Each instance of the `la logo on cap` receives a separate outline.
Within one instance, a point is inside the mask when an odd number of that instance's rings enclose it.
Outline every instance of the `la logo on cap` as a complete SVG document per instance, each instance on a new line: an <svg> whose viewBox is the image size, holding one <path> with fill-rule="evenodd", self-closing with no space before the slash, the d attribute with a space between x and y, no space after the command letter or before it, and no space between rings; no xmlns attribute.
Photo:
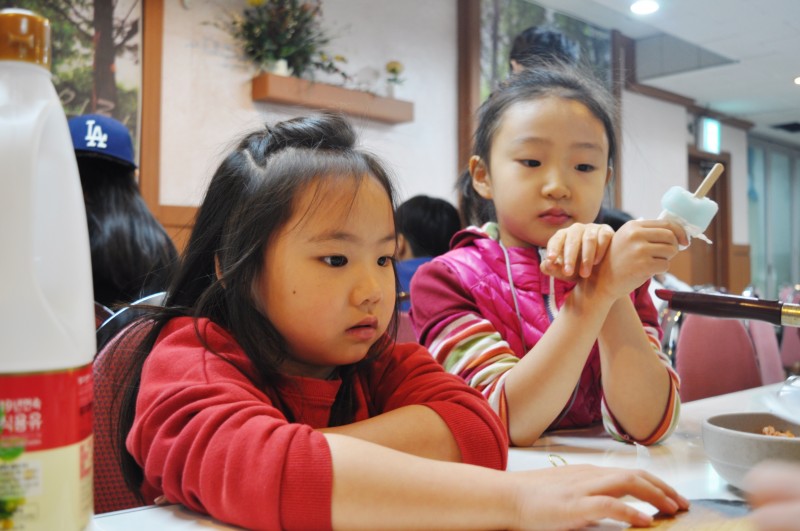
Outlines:
<svg viewBox="0 0 800 531"><path fill-rule="evenodd" d="M113 118L106 116L94 114L73 117L68 121L70 133L77 156L82 157L86 156L90 157L95 156L119 163L130 168L137 168L134 159L133 145L129 130L125 125Z"/></svg>
<svg viewBox="0 0 800 531"><path fill-rule="evenodd" d="M107 148L107 143L108 135L103 133L102 127L99 125L95 125L96 121L92 119L86 121L87 133L84 139L87 140L86 147L97 147L103 149Z"/></svg>

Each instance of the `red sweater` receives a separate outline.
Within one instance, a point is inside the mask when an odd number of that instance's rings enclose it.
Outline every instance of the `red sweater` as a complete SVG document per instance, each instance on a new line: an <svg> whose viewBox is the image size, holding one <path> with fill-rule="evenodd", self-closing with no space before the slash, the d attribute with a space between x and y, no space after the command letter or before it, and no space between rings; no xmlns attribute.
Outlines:
<svg viewBox="0 0 800 531"><path fill-rule="evenodd" d="M198 339L192 317L172 319L164 328L143 368L135 419L127 440L127 448L144 470L143 492L150 498L163 493L167 499L226 522L253 529L331 528L332 462L326 439L315 428L326 427L340 381L293 377L268 393L252 384L257 379L255 369L233 337L224 329L204 318L197 322L202 337L218 354L211 353ZM451 429L464 462L499 469L505 469L508 443L503 427L483 397L455 376L446 374L426 350L417 344L398 344L371 363L356 380L357 421L411 404L424 404L438 413ZM298 420L291 424L267 395L280 394Z"/></svg>

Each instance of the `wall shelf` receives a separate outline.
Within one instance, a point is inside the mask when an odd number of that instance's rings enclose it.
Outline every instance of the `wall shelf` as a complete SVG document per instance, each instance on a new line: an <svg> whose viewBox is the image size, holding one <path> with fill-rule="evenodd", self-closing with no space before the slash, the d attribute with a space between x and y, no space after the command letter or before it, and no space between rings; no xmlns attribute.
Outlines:
<svg viewBox="0 0 800 531"><path fill-rule="evenodd" d="M382 97L368 92L353 90L318 82L314 82L296 77L264 73L252 79L252 99L256 101L300 106L341 112L356 117L362 117L386 123L395 124L404 123L413 121L414 106L412 102L391 98Z"/></svg>

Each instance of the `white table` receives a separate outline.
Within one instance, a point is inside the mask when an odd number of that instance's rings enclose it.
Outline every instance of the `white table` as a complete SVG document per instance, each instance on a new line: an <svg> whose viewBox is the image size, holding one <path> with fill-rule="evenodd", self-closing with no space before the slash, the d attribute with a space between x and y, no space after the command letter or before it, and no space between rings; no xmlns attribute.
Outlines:
<svg viewBox="0 0 800 531"><path fill-rule="evenodd" d="M682 404L678 428L668 440L658 446L646 447L625 444L613 440L599 427L588 429L556 432L542 437L532 448L511 448L508 470L527 470L552 467L550 454L558 455L570 464L590 464L628 468L641 468L651 472L668 482L687 498L740 499L738 494L714 471L704 454L701 437L701 424L704 419L713 415L732 412L769 411L765 396L777 392L781 383ZM159 507L146 507L98 515L94 517L91 529L98 531L138 531L142 529L166 529L175 530L218 529L223 530L238 529L190 511L178 505ZM619 525L608 524L592 529L617 529Z"/></svg>
<svg viewBox="0 0 800 531"><path fill-rule="evenodd" d="M782 384L766 386L690 402L682 404L678 427L672 436L659 445L648 447L620 443L610 438L600 426L588 429L555 432L539 439L532 448L511 448L508 470L527 470L552 466L550 455L555 454L570 464L589 464L627 468L641 468L653 473L668 482L687 498L739 499L739 495L714 471L704 453L701 437L701 426L704 419L713 415L725 413L769 410L764 397L769 393L776 393Z"/></svg>

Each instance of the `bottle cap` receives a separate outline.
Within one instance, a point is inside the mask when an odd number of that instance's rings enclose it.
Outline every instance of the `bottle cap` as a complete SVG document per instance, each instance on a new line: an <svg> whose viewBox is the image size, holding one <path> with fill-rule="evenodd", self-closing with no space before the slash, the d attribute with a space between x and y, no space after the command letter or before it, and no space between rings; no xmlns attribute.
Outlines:
<svg viewBox="0 0 800 531"><path fill-rule="evenodd" d="M6 60L27 62L39 65L49 70L51 61L50 23L47 19L28 10L11 8L0 10L0 60Z"/></svg>

